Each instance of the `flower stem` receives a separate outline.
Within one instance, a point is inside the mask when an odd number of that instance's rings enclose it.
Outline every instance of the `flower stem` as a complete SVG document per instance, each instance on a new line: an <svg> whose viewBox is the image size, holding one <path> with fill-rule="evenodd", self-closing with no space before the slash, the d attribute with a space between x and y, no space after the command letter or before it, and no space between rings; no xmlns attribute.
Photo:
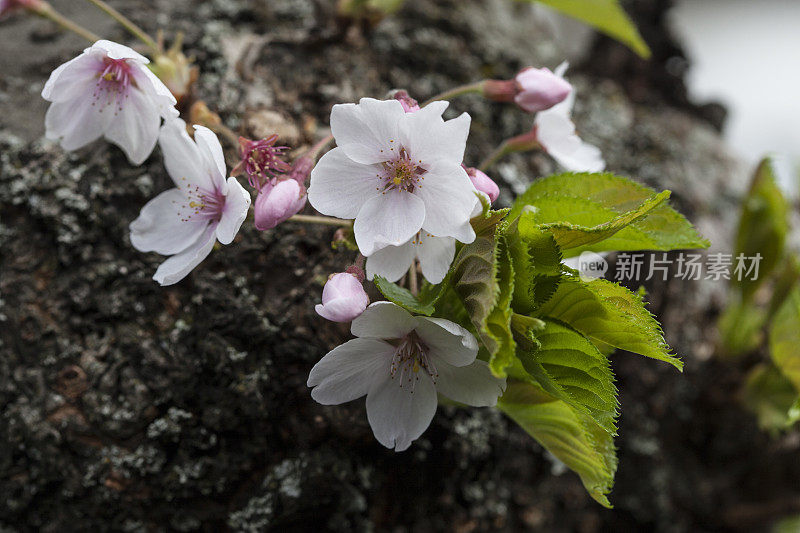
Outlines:
<svg viewBox="0 0 800 533"><path fill-rule="evenodd" d="M347 227L352 226L352 221L330 217L311 215L301 215L294 215L287 220L289 221L336 226Z"/></svg>
<svg viewBox="0 0 800 533"><path fill-rule="evenodd" d="M414 260L409 270L409 289L413 296L418 296L418 286L417 267L416 260Z"/></svg>
<svg viewBox="0 0 800 533"><path fill-rule="evenodd" d="M87 0L93 4L124 27L130 33L150 48L154 54L160 54L162 51L157 42L138 26L125 16L102 0Z"/></svg>
<svg viewBox="0 0 800 533"><path fill-rule="evenodd" d="M485 159L480 164L478 167L479 171L485 172L498 161L507 155L515 151L509 147L508 141L504 141Z"/></svg>
<svg viewBox="0 0 800 533"><path fill-rule="evenodd" d="M431 98L422 104L421 108L435 101L449 99L466 94L473 93L481 93L482 91L485 80L456 87L450 90L441 93Z"/></svg>
<svg viewBox="0 0 800 533"><path fill-rule="evenodd" d="M74 33L93 43L101 39L99 36L77 24L56 11L48 2L42 2L41 5L33 10L34 13L55 23L63 29Z"/></svg>

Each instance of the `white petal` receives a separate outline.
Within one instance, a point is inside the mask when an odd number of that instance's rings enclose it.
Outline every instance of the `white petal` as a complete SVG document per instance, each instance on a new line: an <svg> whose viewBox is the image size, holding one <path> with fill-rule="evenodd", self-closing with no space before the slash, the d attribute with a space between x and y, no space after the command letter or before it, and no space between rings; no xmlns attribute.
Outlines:
<svg viewBox="0 0 800 533"><path fill-rule="evenodd" d="M144 252L152 251L166 255L174 254L184 250L196 242L204 232L208 225L208 221L201 218L192 218L184 221L186 209L181 209L188 201L179 189L175 188L163 192L148 202L142 209L139 215L130 225L130 233L131 244L138 250Z"/></svg>
<svg viewBox="0 0 800 533"><path fill-rule="evenodd" d="M161 122L161 116L158 109L153 103L150 97L137 88L131 87L128 93L114 110L114 116L109 125L105 135L108 140L117 145L123 150L131 163L139 166L150 155L158 139ZM112 111L111 106L105 111Z"/></svg>
<svg viewBox="0 0 800 533"><path fill-rule="evenodd" d="M359 163L370 164L382 162L394 157L400 149L399 122L406 114L399 101L395 100L382 101L363 97L358 104L338 104L333 106L330 120L331 130L338 146L342 148L349 158Z"/></svg>
<svg viewBox="0 0 800 533"><path fill-rule="evenodd" d="M498 397L502 395L506 387L506 378L496 378L491 372L486 361L476 360L467 366L456 367L445 363L437 366L438 375L436 383L436 387L439 393L455 401L465 404L478 407L496 405Z"/></svg>
<svg viewBox="0 0 800 533"><path fill-rule="evenodd" d="M248 213L251 201L250 195L234 177L229 177L227 181L227 191L222 216L217 227L216 234L218 241L224 245L230 244L238 232Z"/></svg>
<svg viewBox="0 0 800 533"><path fill-rule="evenodd" d="M445 319L420 316L416 318L417 324L416 331L429 349L428 354L453 366L464 366L475 361L478 351L478 344L476 339L468 330L457 324Z"/></svg>
<svg viewBox="0 0 800 533"><path fill-rule="evenodd" d="M61 65L52 72L43 89L42 96L45 100L53 102L61 102L79 98L92 99L93 90L97 82L97 75L102 64L102 59L95 54L85 53Z"/></svg>
<svg viewBox="0 0 800 533"><path fill-rule="evenodd" d="M569 63L568 61L564 61L556 67L554 71L555 75L563 78L564 75L569 67Z"/></svg>
<svg viewBox="0 0 800 533"><path fill-rule="evenodd" d="M389 245L398 246L410 240L421 228L426 217L425 205L421 199L412 193L400 190L385 191L385 192L366 201L356 217L353 228L357 245L363 255L368 256L377 250Z"/></svg>
<svg viewBox="0 0 800 533"><path fill-rule="evenodd" d="M409 270L415 257L415 246L410 241L400 246L388 246L376 251L367 258L366 263L366 268L367 278L371 280L377 275L385 278L390 281L395 282L401 278L405 272ZM416 236L411 240L416 240Z"/></svg>
<svg viewBox="0 0 800 533"><path fill-rule="evenodd" d="M142 65L137 68L132 69L135 80L144 91L151 95L152 100L159 110L159 112L164 118L172 117L176 117L180 114L174 107L177 103L177 101L169 89L148 67Z"/></svg>
<svg viewBox="0 0 800 533"><path fill-rule="evenodd" d="M308 387L314 387L311 393L312 398L323 405L334 405L348 402L367 394L375 380L389 375L391 360L395 348L382 340L370 339L353 339L335 348L321 359L311 370L307 383Z"/></svg>
<svg viewBox="0 0 800 533"><path fill-rule="evenodd" d="M458 164L450 162L439 161L431 165L424 177L423 184L414 191L421 198L425 206L425 219L422 226L424 230L434 235L443 237L448 236L453 237L462 242L468 243L474 241L475 235L470 226L464 225L469 222L476 199L474 187L465 170Z"/></svg>
<svg viewBox="0 0 800 533"><path fill-rule="evenodd" d="M92 51L100 51L112 59L132 59L140 62L144 64L148 64L149 60L129 47L107 40L99 40L90 47L86 49L85 52Z"/></svg>
<svg viewBox="0 0 800 533"><path fill-rule="evenodd" d="M575 127L571 120L562 113L551 110L539 113L536 118L537 138L549 155L553 157L565 170L580 172L597 172L603 170L605 164L599 149L592 145L582 141L575 132Z"/></svg>
<svg viewBox="0 0 800 533"><path fill-rule="evenodd" d="M159 266L153 277L153 279L163 286L175 284L181 280L193 269L209 255L213 247L216 240L215 236L216 224L209 224L206 230L196 242L183 251L170 257Z"/></svg>
<svg viewBox="0 0 800 533"><path fill-rule="evenodd" d="M402 138L404 147L408 150L413 160L422 160L426 165L440 160L458 164L462 163L471 121L469 114L464 113L455 119L445 121L441 118L442 106L436 107L431 104L416 112L406 114L401 123Z"/></svg>
<svg viewBox="0 0 800 533"><path fill-rule="evenodd" d="M428 282L435 284L440 283L446 275L454 258L455 252L455 239L451 237L436 237L424 231L422 231L418 240L414 247L419 258L422 273Z"/></svg>
<svg viewBox="0 0 800 533"><path fill-rule="evenodd" d="M203 157L198 147L186 131L184 121L179 118L166 119L160 132L158 141L164 156L164 163L170 176L178 187L185 190L190 187L198 187L213 191L214 183L203 163Z"/></svg>
<svg viewBox="0 0 800 533"><path fill-rule="evenodd" d="M372 304L358 317L351 323L351 333L360 338L394 339L403 337L415 328L417 321L406 311L394 303L384 301L380 301Z"/></svg>
<svg viewBox="0 0 800 533"><path fill-rule="evenodd" d="M227 172L223 151L220 143L216 135L209 129L203 126L194 125L195 132L194 137L199 150L202 155L207 167L209 173L212 177L216 188L221 190L224 189L225 179Z"/></svg>
<svg viewBox="0 0 800 533"><path fill-rule="evenodd" d="M380 194L383 187L383 181L377 176L381 169L373 165L365 165L354 161L347 156L342 148L337 147L324 154L311 173L308 194L309 203L320 213L346 219L354 219L367 200Z"/></svg>
<svg viewBox="0 0 800 533"><path fill-rule="evenodd" d="M435 387L429 375L424 370L413 375L417 379L413 386L407 381L400 386L398 372L396 380L388 379L381 382L375 382L367 395L366 403L368 420L376 438L381 444L398 452L407 449L428 427L435 413L438 401Z"/></svg>
<svg viewBox="0 0 800 533"><path fill-rule="evenodd" d="M45 122L47 138L60 141L61 146L66 150L74 150L82 147L100 137L106 129L113 116L113 112L108 108L102 110L92 106L92 98L80 98L69 101L52 103L47 112Z"/></svg>

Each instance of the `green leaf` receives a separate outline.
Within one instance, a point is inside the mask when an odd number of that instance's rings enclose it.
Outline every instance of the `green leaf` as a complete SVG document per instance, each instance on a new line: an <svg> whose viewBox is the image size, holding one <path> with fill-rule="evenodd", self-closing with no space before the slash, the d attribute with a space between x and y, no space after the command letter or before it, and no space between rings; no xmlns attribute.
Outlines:
<svg viewBox="0 0 800 533"><path fill-rule="evenodd" d="M539 311L539 317L551 317L566 323L599 346L608 345L662 361L668 362L680 370L684 369L682 361L670 353L659 324L645 306L642 297L619 285L603 279L597 279L586 283L575 277L565 275L556 293Z"/></svg>
<svg viewBox="0 0 800 533"><path fill-rule="evenodd" d="M561 246L567 245L571 248L563 253L565 257L577 256L584 251L619 251L687 249L708 247L708 241L701 238L689 222L666 203L667 191L660 194L631 180L608 173L565 173L535 181L524 194L517 198L508 217L513 221L526 209L534 214L529 222L552 227Z"/></svg>
<svg viewBox="0 0 800 533"><path fill-rule="evenodd" d="M429 316L433 314L435 310L435 305L447 286L447 278L441 283L437 285L433 285L425 283L420 291L418 296L414 296L409 290L387 280L379 276L375 276L373 281L381 293L390 301L400 306L413 313Z"/></svg>
<svg viewBox="0 0 800 533"><path fill-rule="evenodd" d="M521 217L512 223L506 231L505 235L515 274L512 307L518 314L528 314L537 309L553 295L561 278L562 264L561 252L552 234L541 230L534 224L525 223L532 215L524 212Z"/></svg>
<svg viewBox="0 0 800 533"><path fill-rule="evenodd" d="M611 490L617 465L617 461L612 435L602 429L588 416L578 412L563 401L559 401L535 384L515 381L511 381L497 406L551 453L579 475L584 486L591 496L603 506L611 508L607 495Z"/></svg>
<svg viewBox="0 0 800 533"><path fill-rule="evenodd" d="M743 393L743 401L746 407L757 416L759 427L763 430L768 431L774 435L794 424L798 419L798 392L787 378L774 366L765 364L759 364L750 371L746 380Z"/></svg>
<svg viewBox="0 0 800 533"><path fill-rule="evenodd" d="M535 344L524 349L519 348L517 353L524 369L551 395L590 417L604 430L613 435L616 434L616 418L618 414L617 392L608 359L590 342L582 335L574 330L559 323L545 319L543 328L535 332Z"/></svg>
<svg viewBox="0 0 800 533"><path fill-rule="evenodd" d="M760 163L756 171L748 193L743 203L736 240L735 257L742 253L745 257L754 257L760 253L759 276L753 281L750 276L743 276L742 280L732 276L732 285L741 289L745 299L749 298L772 271L781 259L789 226L788 217L789 206L777 184L771 161L767 158Z"/></svg>
<svg viewBox="0 0 800 533"><path fill-rule="evenodd" d="M767 319L766 312L748 301L742 301L740 294L732 293L728 304L718 322L718 327L720 334L721 357L737 357L757 350L763 341L763 327Z"/></svg>
<svg viewBox="0 0 800 533"><path fill-rule="evenodd" d="M793 289L774 316L769 328L769 347L772 360L781 372L794 386L796 390L800 392L800 284Z"/></svg>
<svg viewBox="0 0 800 533"><path fill-rule="evenodd" d="M541 3L570 17L575 18L593 27L601 32L626 45L637 54L645 59L650 57L651 51L642 38L635 25L620 5L619 0L536 0Z"/></svg>
<svg viewBox="0 0 800 533"><path fill-rule="evenodd" d="M454 261L450 273L452 286L458 295L481 341L489 353L489 364L493 373L501 377L505 375L504 369L514 358L514 343L510 328L511 314L511 299L513 292L513 269L506 244L502 235L505 222L501 221L506 212L495 212L484 218L477 226L475 241L462 247ZM475 218L472 227L476 227Z"/></svg>

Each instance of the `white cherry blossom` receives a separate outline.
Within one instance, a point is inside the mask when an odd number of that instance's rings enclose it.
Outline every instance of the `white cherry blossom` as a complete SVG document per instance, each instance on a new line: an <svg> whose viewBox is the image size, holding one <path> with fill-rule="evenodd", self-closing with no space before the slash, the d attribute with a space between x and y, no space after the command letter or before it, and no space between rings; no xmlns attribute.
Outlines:
<svg viewBox="0 0 800 533"><path fill-rule="evenodd" d="M402 452L427 429L436 411L439 393L455 401L474 406L494 406L505 389L505 379L493 377L486 362L476 359L478 345L474 336L462 327L445 319L414 316L391 302L375 302L351 324L351 332L357 337L331 351L314 366L309 376L308 386L313 388L312 397L321 404L332 405L348 402L366 395L367 417L376 439L386 447Z"/></svg>
<svg viewBox="0 0 800 533"><path fill-rule="evenodd" d="M444 279L454 258L455 252L455 239L451 237L436 237L424 231L420 231L411 240L400 246L388 246L377 251L366 259L366 270L368 279L373 279L376 274L396 283L409 269L415 260L419 260L421 271L426 280L433 284L438 284Z"/></svg>
<svg viewBox="0 0 800 533"><path fill-rule="evenodd" d="M77 57L58 67L51 75L42 92L42 98L52 102L46 116L46 137L59 141L65 150L75 150L103 136L109 141L119 146L133 164L141 164L151 153L157 141L162 117L177 116L176 101L170 91L147 67L149 60L128 47L101 39Z"/></svg>
<svg viewBox="0 0 800 533"><path fill-rule="evenodd" d="M558 164L568 171L583 172L599 172L605 168L605 162L599 149L595 146L585 142L577 135L575 125L570 118L575 99L575 91L571 91L564 101L546 110L538 112L534 120L534 127L537 140L548 154L555 159ZM562 77L568 67L567 63L563 63L555 70L555 75Z"/></svg>
<svg viewBox="0 0 800 533"><path fill-rule="evenodd" d="M383 247L403 245L422 230L438 236L451 237L466 243L474 241L475 233L467 223L475 203L474 188L461 165L471 118L465 113L457 118L446 121L441 118L448 102L437 101L413 113L406 113L401 103L396 100L380 101L364 97L359 104L340 104L334 106L331 115L331 128L338 146L324 155L311 173L308 197L313 207L324 214L345 219L355 219L354 230L356 241L362 253L367 257Z"/></svg>
<svg viewBox="0 0 800 533"><path fill-rule="evenodd" d="M174 118L164 124L159 139L166 168L177 187L161 193L143 207L138 218L130 224L132 246L143 253L152 251L171 256L159 266L153 278L162 285L171 285L181 280L210 253L216 241L226 245L231 243L247 215L251 200L246 191L233 176L226 179L227 172L221 146L215 134L205 127L195 126L195 140L190 139L182 119Z"/></svg>

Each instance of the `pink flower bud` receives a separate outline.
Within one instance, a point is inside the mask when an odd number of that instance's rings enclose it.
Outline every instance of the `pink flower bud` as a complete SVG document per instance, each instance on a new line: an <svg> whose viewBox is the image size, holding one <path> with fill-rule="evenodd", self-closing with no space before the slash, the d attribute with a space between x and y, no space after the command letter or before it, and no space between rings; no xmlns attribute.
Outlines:
<svg viewBox="0 0 800 533"><path fill-rule="evenodd" d="M45 7L44 3L40 0L0 0L0 21L8 16L9 16L14 12L18 10L27 10L36 13L40 13Z"/></svg>
<svg viewBox="0 0 800 533"><path fill-rule="evenodd" d="M420 110L420 105L419 107L418 101L411 97L406 90L399 90L394 93L393 99L399 100L403 108L406 113L412 113Z"/></svg>
<svg viewBox="0 0 800 533"><path fill-rule="evenodd" d="M524 110L531 113L545 110L565 100L572 90L571 85L563 78L555 74L546 68L537 69L529 67L520 71L515 77L515 81L518 91L514 99L515 103Z"/></svg>
<svg viewBox="0 0 800 533"><path fill-rule="evenodd" d="M369 299L359 279L353 274L345 272L332 275L324 286L322 297L322 304L315 305L315 311L322 317L335 322L347 322L351 321L363 313L369 303Z"/></svg>
<svg viewBox="0 0 800 533"><path fill-rule="evenodd" d="M235 176L245 173L251 186L258 190L265 186L270 179L289 171L292 167L282 159L284 153L287 148L283 146L275 146L278 136L272 135L266 138L256 141L250 140L243 137L239 138L240 147L239 151L241 160L233 169L231 174Z"/></svg>
<svg viewBox="0 0 800 533"><path fill-rule="evenodd" d="M466 169L469 176L474 186L478 191L486 194L489 198L492 203L499 197L499 188L496 183L483 172L475 168L470 168Z"/></svg>
<svg viewBox="0 0 800 533"><path fill-rule="evenodd" d="M292 179L285 179L273 184L268 184L262 187L257 196L254 207L255 225L257 229L262 230L272 229L298 212L304 207L307 198L305 186Z"/></svg>

